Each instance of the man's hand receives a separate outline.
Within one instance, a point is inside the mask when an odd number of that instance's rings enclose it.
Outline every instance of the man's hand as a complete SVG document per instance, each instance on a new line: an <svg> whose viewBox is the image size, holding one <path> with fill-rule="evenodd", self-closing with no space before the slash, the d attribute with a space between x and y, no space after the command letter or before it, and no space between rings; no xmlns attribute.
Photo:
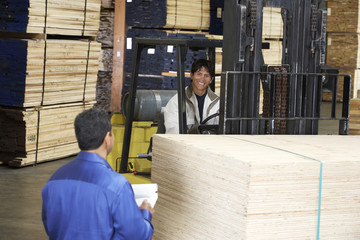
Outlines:
<svg viewBox="0 0 360 240"><path fill-rule="evenodd" d="M152 207L150 203L145 199L142 203L140 207L138 208L143 209L145 209L149 211L151 211L149 212L153 215L155 211Z"/></svg>

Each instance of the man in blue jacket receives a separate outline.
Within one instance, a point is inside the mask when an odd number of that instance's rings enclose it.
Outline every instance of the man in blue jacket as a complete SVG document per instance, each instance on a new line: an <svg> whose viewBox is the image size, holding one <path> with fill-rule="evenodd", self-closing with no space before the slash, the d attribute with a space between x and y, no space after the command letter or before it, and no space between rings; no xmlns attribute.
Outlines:
<svg viewBox="0 0 360 240"><path fill-rule="evenodd" d="M136 203L131 185L126 178L112 169L105 159L112 149L114 142L111 124L107 113L99 109L94 108L80 113L75 120L75 132L79 147L81 151L75 159L57 170L52 176L42 191L43 204L42 213L43 224L50 239L84 239L88 240L111 239L137 239L142 240L151 239L154 231L151 221L154 210L148 202L144 201L139 209Z"/></svg>

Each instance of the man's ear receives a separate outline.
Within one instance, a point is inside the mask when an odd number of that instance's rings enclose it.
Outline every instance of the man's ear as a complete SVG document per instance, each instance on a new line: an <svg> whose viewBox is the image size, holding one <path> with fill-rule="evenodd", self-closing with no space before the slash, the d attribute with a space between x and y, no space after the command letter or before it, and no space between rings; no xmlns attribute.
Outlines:
<svg viewBox="0 0 360 240"><path fill-rule="evenodd" d="M110 143L111 139L111 133L109 132L107 132L104 138L104 141L102 141L108 145Z"/></svg>

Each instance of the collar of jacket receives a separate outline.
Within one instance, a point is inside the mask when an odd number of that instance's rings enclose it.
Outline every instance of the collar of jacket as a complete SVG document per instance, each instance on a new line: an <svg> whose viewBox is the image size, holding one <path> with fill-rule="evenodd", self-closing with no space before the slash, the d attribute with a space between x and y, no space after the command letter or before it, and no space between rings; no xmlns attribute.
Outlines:
<svg viewBox="0 0 360 240"><path fill-rule="evenodd" d="M218 96L212 91L210 87L208 87L207 90L207 94L211 101L212 102L218 99L220 97ZM185 94L187 99L191 99L192 95L196 93L193 92L192 85L191 83L187 88L186 87Z"/></svg>
<svg viewBox="0 0 360 240"><path fill-rule="evenodd" d="M108 162L103 158L102 157L95 153L84 151L80 151L78 155L77 156L77 160L87 161L96 163L100 163L101 164L108 168L112 169Z"/></svg>

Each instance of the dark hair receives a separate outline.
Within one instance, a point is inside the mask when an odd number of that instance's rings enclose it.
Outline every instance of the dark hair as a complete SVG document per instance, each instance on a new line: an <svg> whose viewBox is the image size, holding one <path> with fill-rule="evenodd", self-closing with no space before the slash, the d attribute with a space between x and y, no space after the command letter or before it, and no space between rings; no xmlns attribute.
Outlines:
<svg viewBox="0 0 360 240"><path fill-rule="evenodd" d="M199 70L203 67L207 70L212 78L216 77L215 76L215 72L213 64L209 61L205 59L200 59L196 61L192 64L191 71L192 75L193 74Z"/></svg>
<svg viewBox="0 0 360 240"><path fill-rule="evenodd" d="M83 151L96 149L101 146L107 132L111 132L112 127L110 120L110 115L106 112L98 108L93 108L86 110L76 116L74 124L76 137L77 139L79 148Z"/></svg>

